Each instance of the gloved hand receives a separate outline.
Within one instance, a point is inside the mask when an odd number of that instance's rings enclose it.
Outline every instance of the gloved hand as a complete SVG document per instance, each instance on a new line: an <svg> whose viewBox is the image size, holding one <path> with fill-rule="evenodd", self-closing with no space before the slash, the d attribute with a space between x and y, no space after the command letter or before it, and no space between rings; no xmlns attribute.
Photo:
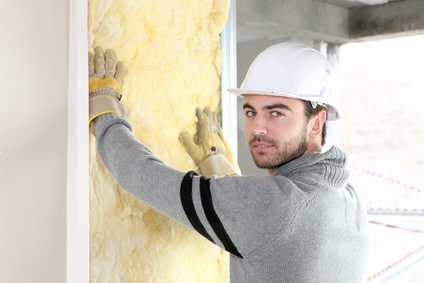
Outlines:
<svg viewBox="0 0 424 283"><path fill-rule="evenodd" d="M198 167L201 174L207 176L218 175L216 176L233 175L240 175L240 171L232 155L231 150L223 135L222 130L219 125L216 118L216 114L207 107L202 111L198 108L196 109L197 123L197 132L193 138L187 131L183 131L180 133L179 140Z"/></svg>
<svg viewBox="0 0 424 283"><path fill-rule="evenodd" d="M123 62L118 62L115 52L109 48L105 53L101 47L96 47L94 55L89 52L89 74L90 78L89 83L89 123L102 114L112 113L121 118L126 118L126 110L120 102L122 95L122 87L124 78L127 72Z"/></svg>

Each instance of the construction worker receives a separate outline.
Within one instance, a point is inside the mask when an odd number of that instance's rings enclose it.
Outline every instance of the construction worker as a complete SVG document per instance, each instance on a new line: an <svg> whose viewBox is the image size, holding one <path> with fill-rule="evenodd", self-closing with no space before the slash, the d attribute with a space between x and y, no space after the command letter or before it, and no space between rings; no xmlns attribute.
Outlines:
<svg viewBox="0 0 424 283"><path fill-rule="evenodd" d="M213 115L209 109L197 110L198 130L195 140L186 133L181 133L180 140L198 166L200 173L179 171L161 161L133 135L131 126L125 118L125 110L119 101L121 93L120 89L125 73L122 63L117 63L116 56L110 49L104 52L98 47L90 58L90 119L94 125L98 151L105 165L123 188L179 222L197 231L208 240L230 252L230 283L316 282L335 283L365 282L367 247L366 214L355 191L349 183L349 173L346 167L346 155L338 148L333 146L323 153L326 121L338 119L340 115L331 99L331 80L334 72L326 58L312 48L293 43L281 43L268 48L258 55L251 65L240 88L229 91L244 97L245 133L254 160L258 167L268 169L269 176L238 176L238 171L231 163L232 156Z"/></svg>

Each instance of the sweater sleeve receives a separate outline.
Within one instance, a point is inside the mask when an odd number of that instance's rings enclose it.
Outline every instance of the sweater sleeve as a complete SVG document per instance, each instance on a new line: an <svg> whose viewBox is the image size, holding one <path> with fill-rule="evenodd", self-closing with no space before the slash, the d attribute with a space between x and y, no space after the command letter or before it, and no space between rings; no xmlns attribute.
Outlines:
<svg viewBox="0 0 424 283"><path fill-rule="evenodd" d="M214 177L208 178L198 175L194 172L181 172L159 160L148 148L138 141L133 134L130 124L125 120L106 114L95 119L95 133L97 140L97 149L105 165L123 189L146 202L171 218L195 230L215 244L225 249L232 254L242 258L258 247L265 245L282 233L290 231L292 221L296 215L297 206L303 193L288 178L281 176L268 177L238 176L227 176L220 178Z"/></svg>

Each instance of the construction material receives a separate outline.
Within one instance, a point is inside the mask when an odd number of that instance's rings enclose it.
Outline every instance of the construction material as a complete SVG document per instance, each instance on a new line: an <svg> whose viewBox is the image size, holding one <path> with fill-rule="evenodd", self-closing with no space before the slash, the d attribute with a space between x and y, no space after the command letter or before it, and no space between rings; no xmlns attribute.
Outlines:
<svg viewBox="0 0 424 283"><path fill-rule="evenodd" d="M227 18L229 4L228 0L200 1L167 0L147 1L89 0L89 41L91 49L97 46L115 50L118 57L128 68L128 74L122 91L124 95L121 101L128 110L128 119L133 127L135 135L159 157L173 167L186 171L195 169L196 165L178 140L179 134L183 129L194 135L196 124L195 109L209 106L212 111L217 111L220 100L221 51L220 36ZM229 281L229 258L226 252L210 243L198 234L176 223L123 191L103 165L97 154L94 135L90 141L90 170L91 184L90 207L90 245L90 272L91 282L131 282L176 283L213 282L224 283Z"/></svg>

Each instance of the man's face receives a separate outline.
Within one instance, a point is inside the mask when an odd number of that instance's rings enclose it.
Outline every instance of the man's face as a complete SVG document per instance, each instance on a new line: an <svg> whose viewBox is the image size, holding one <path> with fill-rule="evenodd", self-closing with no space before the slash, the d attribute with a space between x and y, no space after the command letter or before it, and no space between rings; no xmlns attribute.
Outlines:
<svg viewBox="0 0 424 283"><path fill-rule="evenodd" d="M245 117L245 137L248 142L252 156L257 166L264 169L274 169L291 160L301 156L305 153L308 147L308 134L307 119L304 113L304 103L300 100L296 99L272 96L247 95L245 99L243 108Z"/></svg>

